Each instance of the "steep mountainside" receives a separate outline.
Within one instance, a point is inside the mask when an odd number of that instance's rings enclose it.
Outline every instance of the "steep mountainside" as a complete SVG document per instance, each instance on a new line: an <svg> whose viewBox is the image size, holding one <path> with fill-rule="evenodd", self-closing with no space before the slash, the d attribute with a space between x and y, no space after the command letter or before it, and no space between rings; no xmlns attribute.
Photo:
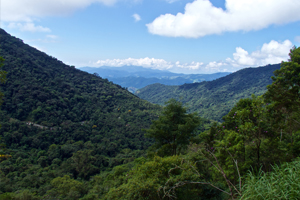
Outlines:
<svg viewBox="0 0 300 200"><path fill-rule="evenodd" d="M213 81L189 84L185 84L180 86L168 86L160 84L155 84L147 86L137 91L136 95L143 99L147 100L153 103L163 105L164 102L171 98L180 99L183 103L187 103L190 107L192 111L198 111L202 117L217 120L221 120L222 116L224 116L239 99L250 97L252 94L259 95L263 94L266 90L266 86L272 83L272 79L270 78L275 70L280 68L280 64L276 64L274 65L270 65L263 67L243 69L231 74Z"/></svg>
<svg viewBox="0 0 300 200"><path fill-rule="evenodd" d="M149 146L150 140L144 138L144 133L142 129L150 126L152 120L156 118L160 107L140 99L121 87L101 78L79 70L67 65L56 59L25 44L19 39L9 35L4 30L0 29L0 55L5 59L3 68L7 73L7 82L1 85L1 90L4 94L0 117L1 124L0 135L8 150L13 157L9 160L1 163L0 170L8 174L18 170L18 166L4 171L6 162L10 162L12 167L18 157L21 163L25 163L21 170L24 171L37 164L37 160L42 156L44 161L41 166L46 167L53 164L53 160L58 159L55 166L61 167L73 162L75 153L79 151L84 151L83 157L93 156L88 168L77 168L71 163L65 172L85 178L104 169L122 163L124 159L119 160L113 159L125 149L138 150L144 150Z"/></svg>

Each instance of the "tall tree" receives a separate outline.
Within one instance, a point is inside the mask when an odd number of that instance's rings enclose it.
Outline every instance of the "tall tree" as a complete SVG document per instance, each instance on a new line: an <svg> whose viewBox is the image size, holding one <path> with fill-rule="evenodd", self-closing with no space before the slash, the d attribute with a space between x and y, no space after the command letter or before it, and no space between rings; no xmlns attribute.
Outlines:
<svg viewBox="0 0 300 200"><path fill-rule="evenodd" d="M281 134L281 137L286 136L290 137L290 145L294 145L296 141L294 140L299 137L300 121L299 119L300 115L300 48L293 47L290 51L289 55L290 59L286 62L282 62L280 69L274 72L273 83L267 87L268 91L264 95L266 101L271 103L270 113L272 114L273 121L272 123L275 128L276 126L278 130Z"/></svg>
<svg viewBox="0 0 300 200"><path fill-rule="evenodd" d="M166 105L163 110L158 120L154 120L150 128L146 130L146 136L155 140L155 143L153 147L159 150L158 153L163 156L168 155L177 155L182 148L186 147L189 143L190 138L194 135L194 131L200 124L200 119L195 113L187 114L187 108L183 107L182 103L175 100L176 99L172 99L165 103Z"/></svg>
<svg viewBox="0 0 300 200"><path fill-rule="evenodd" d="M284 109L287 111L295 110L295 108L300 108L300 47L293 47L290 51L289 55L290 59L286 62L282 62L281 67L279 70L274 71L273 83L267 86L268 90L264 96L266 100L270 102L274 102L278 109Z"/></svg>

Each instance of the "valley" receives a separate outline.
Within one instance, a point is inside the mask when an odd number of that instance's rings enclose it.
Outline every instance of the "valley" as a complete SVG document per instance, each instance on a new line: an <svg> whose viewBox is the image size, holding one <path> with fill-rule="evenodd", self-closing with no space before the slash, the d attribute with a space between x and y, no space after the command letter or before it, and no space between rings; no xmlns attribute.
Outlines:
<svg viewBox="0 0 300 200"><path fill-rule="evenodd" d="M200 198L209 200L220 199L258 199L263 195L268 199L276 199L276 195L283 192L290 199L296 199L300 190L297 184L300 178L299 172L300 138L299 126L300 106L299 98L300 48L291 48L289 61L278 64L243 69L233 73L202 74L186 75L129 66L113 71L109 67L97 72L90 68L85 68L86 72L69 65L26 44L21 40L0 29L0 78L4 80L1 84L2 103L0 113L0 200L30 200L49 199L84 200L113 199L136 200L185 199L196 200ZM138 88L138 90L129 92L126 87Z"/></svg>

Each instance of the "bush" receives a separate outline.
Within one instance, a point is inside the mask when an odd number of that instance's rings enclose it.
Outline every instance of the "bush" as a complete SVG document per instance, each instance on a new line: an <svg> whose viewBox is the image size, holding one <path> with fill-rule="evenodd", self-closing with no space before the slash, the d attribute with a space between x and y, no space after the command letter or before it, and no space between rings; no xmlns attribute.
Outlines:
<svg viewBox="0 0 300 200"><path fill-rule="evenodd" d="M246 182L243 188L243 194L242 199L247 200L263 200L286 199L290 200L295 199L299 199L300 193L300 160L289 163L284 163L281 167L277 166L277 165L273 167L274 171L273 172L265 173L262 171L259 172L258 176L255 176L251 171L246 180Z"/></svg>

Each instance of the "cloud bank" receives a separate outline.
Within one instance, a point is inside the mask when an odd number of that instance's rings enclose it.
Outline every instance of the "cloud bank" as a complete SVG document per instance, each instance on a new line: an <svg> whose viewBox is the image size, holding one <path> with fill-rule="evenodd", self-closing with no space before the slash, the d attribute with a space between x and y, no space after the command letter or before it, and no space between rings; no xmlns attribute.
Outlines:
<svg viewBox="0 0 300 200"><path fill-rule="evenodd" d="M95 67L108 66L115 67L119 67L127 65L140 66L147 68L157 69L162 70L168 70L173 72L188 73L205 73L228 72L233 72L243 68L249 67L253 67L264 66L270 64L275 64L279 63L283 61L287 61L289 57L288 55L290 50L293 46L291 41L287 40L280 42L272 40L268 43L263 44L261 48L258 50L250 53L241 47L237 47L231 58L227 58L223 61L213 61L206 64L200 62L180 63L179 61L175 62L170 62L163 59L149 58L148 57L144 58L134 59L136 58L120 59L113 59L99 60L91 64Z"/></svg>
<svg viewBox="0 0 300 200"><path fill-rule="evenodd" d="M2 8L1 9L2 21L8 21L13 22L20 21L31 22L35 18L43 17L48 16L56 16L70 14L76 10L84 8L94 3L101 3L107 5L113 5L118 0L21 0L23 1L17 0L2 0L1 3Z"/></svg>
<svg viewBox="0 0 300 200"><path fill-rule="evenodd" d="M82 9L89 6L94 3L100 3L109 6L115 4L118 0L1 0L1 20L8 23L8 27L13 28L18 28L22 31L41 32L50 32L50 29L45 27L40 26L36 26L33 22L38 20L40 18L50 16L62 16L70 14L79 9ZM136 2L139 0L131 0L130 1Z"/></svg>
<svg viewBox="0 0 300 200"><path fill-rule="evenodd" d="M133 58L123 59L114 59L98 60L98 61L94 63L94 66L100 67L102 66L106 66L117 67L133 65L134 66L141 66L145 68L157 69L162 70L168 70L181 69L192 70L199 69L202 64L203 66L203 63L194 62L187 64L189 63L182 64L178 61L175 63L170 62L166 61L163 59L158 59L146 57L147 58L141 58L137 59Z"/></svg>
<svg viewBox="0 0 300 200"><path fill-rule="evenodd" d="M275 25L287 23L300 20L300 1L298 0L226 0L225 5L226 9L214 7L212 3L208 0L195 0L194 2L186 4L184 13L178 13L175 15L169 14L165 14L158 17L151 23L147 24L148 30L150 33L164 36L175 37L181 37L196 38L214 34L220 34L226 32L259 30L275 24Z"/></svg>

